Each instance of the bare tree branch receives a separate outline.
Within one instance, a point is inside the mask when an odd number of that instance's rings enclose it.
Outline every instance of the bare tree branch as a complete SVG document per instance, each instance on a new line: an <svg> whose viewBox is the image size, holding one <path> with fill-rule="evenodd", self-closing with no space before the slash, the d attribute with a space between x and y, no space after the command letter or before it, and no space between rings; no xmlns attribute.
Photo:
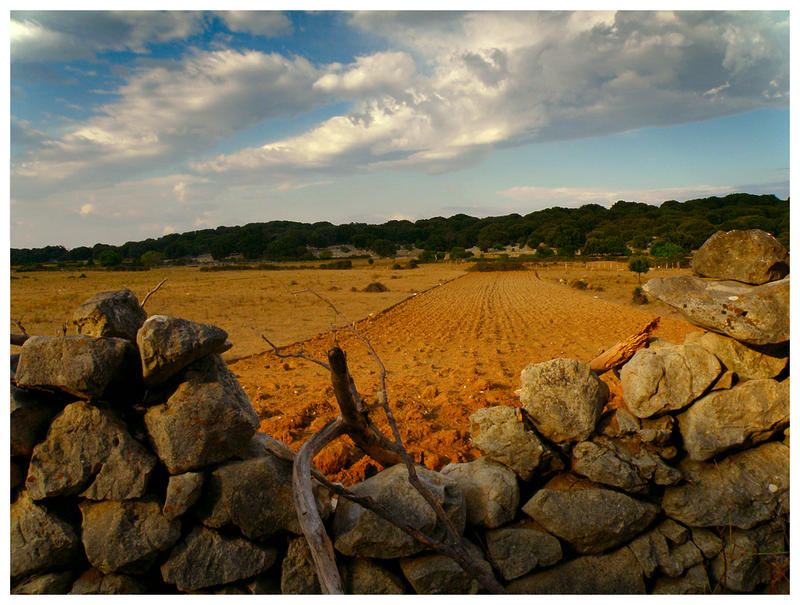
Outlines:
<svg viewBox="0 0 800 605"><path fill-rule="evenodd" d="M161 286L166 282L168 278L165 278L154 288L149 292L146 295L140 304L141 307L143 308L148 300L150 296L160 289Z"/></svg>
<svg viewBox="0 0 800 605"><path fill-rule="evenodd" d="M660 317L656 317L648 323L640 328L631 336L618 343L589 362L590 368L598 374L601 374L609 370L619 367L628 361L637 351L646 346L652 332L659 323Z"/></svg>
<svg viewBox="0 0 800 605"><path fill-rule="evenodd" d="M331 369L329 365L308 355L303 352L303 343L300 343L300 348L299 352L293 353L281 353L279 348L270 341L262 334L261 336L263 340L272 347L274 356L281 358L300 358L317 364L330 371Z"/></svg>

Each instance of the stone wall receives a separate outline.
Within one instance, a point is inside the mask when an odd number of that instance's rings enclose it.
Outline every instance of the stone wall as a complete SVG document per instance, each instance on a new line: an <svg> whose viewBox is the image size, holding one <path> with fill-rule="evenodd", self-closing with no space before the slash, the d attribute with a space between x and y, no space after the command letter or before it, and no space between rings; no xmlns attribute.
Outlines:
<svg viewBox="0 0 800 605"><path fill-rule="evenodd" d="M627 409L606 409L608 390L586 364L565 358L530 365L521 373L520 407L481 408L471 416L471 437L483 458L433 471L419 467L419 476L432 490L478 560L512 593L631 593L788 592L789 434L788 308L788 259L766 234L733 232L712 237L694 259L697 277L650 281L646 292L676 306L709 331L693 333L681 346L655 340L623 366L620 376ZM29 339L12 361L11 412L11 591L23 594L213 593L217 594L316 593L320 588L292 504L290 450L261 432L254 408L219 355L229 346L221 328L145 313L130 291L99 293L75 311L76 336ZM317 505L331 535L347 593L477 593L480 587L451 560L430 550L359 506L316 489ZM428 535L445 535L431 509L409 485L404 466L387 468L352 488L393 509ZM707 260L722 257L722 269Z"/></svg>

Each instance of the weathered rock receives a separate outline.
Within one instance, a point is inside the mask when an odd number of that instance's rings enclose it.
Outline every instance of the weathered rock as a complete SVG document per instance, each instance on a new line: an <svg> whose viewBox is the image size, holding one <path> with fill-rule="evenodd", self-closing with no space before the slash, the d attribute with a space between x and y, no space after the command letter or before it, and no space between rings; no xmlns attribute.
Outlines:
<svg viewBox="0 0 800 605"><path fill-rule="evenodd" d="M644 594L646 590L641 570L633 553L625 546L613 552L598 556L583 556L538 573L531 574L513 581L507 587L508 592L514 594Z"/></svg>
<svg viewBox="0 0 800 605"><path fill-rule="evenodd" d="M54 338L35 336L28 339L22 347L16 375L17 385L21 387L58 390L75 396L92 399L105 398L137 392L140 384L138 355L135 347L130 341L119 338L98 338L82 335L73 335Z"/></svg>
<svg viewBox="0 0 800 605"><path fill-rule="evenodd" d="M94 502L84 501L79 504L83 519L82 526L82 542L88 559L92 566L104 573L140 573L146 571L155 561L159 553L167 550L179 540L181 524L179 520L170 520L161 513L161 507L155 499L147 499L121 502L113 501Z"/></svg>
<svg viewBox="0 0 800 605"><path fill-rule="evenodd" d="M745 230L717 231L697 250L692 261L692 270L696 276L727 280L734 280L750 284L760 284L781 279L789 273L788 254L783 245L771 235L759 229Z"/></svg>
<svg viewBox="0 0 800 605"><path fill-rule="evenodd" d="M539 469L545 468L562 469L563 465L553 450L549 447L518 417L515 409L507 406L498 406L479 409L470 416L470 431L472 444L481 451L486 458L500 462L511 469L524 481L530 480Z"/></svg>
<svg viewBox="0 0 800 605"><path fill-rule="evenodd" d="M34 446L44 438L50 422L60 409L51 401L39 394L20 389L12 385L10 389L10 456L30 456Z"/></svg>
<svg viewBox="0 0 800 605"><path fill-rule="evenodd" d="M32 500L26 492L22 492L10 507L10 549L13 554L10 558L10 576L16 578L68 563L77 555L80 549L80 540L73 527Z"/></svg>
<svg viewBox="0 0 800 605"><path fill-rule="evenodd" d="M639 350L623 367L620 375L624 399L629 410L639 418L647 418L663 412L682 409L704 393L719 375L722 369L716 357L698 345L671 345L662 341L658 346Z"/></svg>
<svg viewBox="0 0 800 605"><path fill-rule="evenodd" d="M653 589L651 594L667 594L671 595L694 594L709 594L711 591L711 585L704 567L701 563L688 569L683 576L675 577L658 577L655 581Z"/></svg>
<svg viewBox="0 0 800 605"><path fill-rule="evenodd" d="M105 575L96 569L90 568L79 577L73 584L69 594L91 594L114 595L137 594L145 594L147 590L144 584L132 577L124 574L113 574Z"/></svg>
<svg viewBox="0 0 800 605"><path fill-rule="evenodd" d="M731 281L707 282L693 276L678 276L676 277L651 279L643 288L647 294L679 310L694 324L715 331L751 345L760 345L784 343L789 340L789 277L759 286L750 286Z"/></svg>
<svg viewBox="0 0 800 605"><path fill-rule="evenodd" d="M61 571L42 574L31 577L20 583L11 590L11 594L39 595L52 594L67 594L71 588L74 575L73 571Z"/></svg>
<svg viewBox="0 0 800 605"><path fill-rule="evenodd" d="M350 594L404 594L406 590L402 579L395 574L389 571L371 559L356 558L351 560L347 570L347 586L346 591Z"/></svg>
<svg viewBox="0 0 800 605"><path fill-rule="evenodd" d="M340 499L334 515L332 532L335 548L344 555L379 558L399 558L420 552L426 547L395 526L351 501ZM436 539L444 538L445 529L438 521L431 507L410 484L405 466L399 463L350 488L357 495L368 496L417 529ZM463 532L466 521L466 507L463 494L455 480L429 470L418 465L415 470L421 482L428 487L439 502L457 530Z"/></svg>
<svg viewBox="0 0 800 605"><path fill-rule="evenodd" d="M280 584L281 594L321 594L321 588L308 544L303 536L290 539L287 552L281 563L281 580Z"/></svg>
<svg viewBox="0 0 800 605"><path fill-rule="evenodd" d="M729 370L725 370L710 387L709 391L717 391L731 389L738 382L738 378L735 372Z"/></svg>
<svg viewBox="0 0 800 605"><path fill-rule="evenodd" d="M661 525L651 531L639 536L630 542L628 546L636 557L645 575L650 578L657 571L670 577L678 577L688 568L703 562L703 554L693 542L684 540L680 545L674 543L666 537L671 528L667 526L666 531L661 531Z"/></svg>
<svg viewBox="0 0 800 605"><path fill-rule="evenodd" d="M684 460L679 467L687 480L686 484L666 488L661 505L666 515L690 527L732 526L746 529L788 511L789 487L789 448L778 442L769 442L727 457L721 461L712 463Z"/></svg>
<svg viewBox="0 0 800 605"><path fill-rule="evenodd" d="M255 544L243 538L233 538L224 536L211 529L196 526L190 534L173 549L168 559L161 567L162 576L165 582L176 585L179 590L188 591L229 583L255 576L263 572L275 563L277 556L277 551L274 547Z"/></svg>
<svg viewBox="0 0 800 605"><path fill-rule="evenodd" d="M710 570L713 578L729 589L741 592L750 592L760 585L765 584L774 578L778 579L778 569L788 573L788 531L783 521L776 521L748 530L735 529L725 533L726 542L723 549L711 562Z"/></svg>
<svg viewBox="0 0 800 605"><path fill-rule="evenodd" d="M629 492L644 492L647 488L647 481L632 463L629 455L619 452L612 446L606 446L604 441L597 442L585 441L576 445L572 450L573 462L571 468L572 472L579 474L594 482L617 487Z"/></svg>
<svg viewBox="0 0 800 605"><path fill-rule="evenodd" d="M571 442L585 440L593 432L609 394L607 385L592 372L588 364L572 359L560 358L541 363L529 365L521 371L521 389L520 400L538 430L547 438L555 442Z"/></svg>
<svg viewBox="0 0 800 605"><path fill-rule="evenodd" d="M198 499L201 493L203 484L204 476L202 472L188 472L180 475L173 475L169 478L165 502L161 513L168 519L174 519L184 514Z"/></svg>
<svg viewBox="0 0 800 605"><path fill-rule="evenodd" d="M623 408L616 408L604 413L597 426L597 431L600 435L611 438L620 437L637 433L641 428L639 419Z"/></svg>
<svg viewBox="0 0 800 605"><path fill-rule="evenodd" d="M65 407L52 423L46 439L34 448L28 472L26 487L32 498L36 500L47 497L73 494L77 493L92 500L123 500L137 498L143 495L150 475L156 463L155 457L128 433L125 425L113 411L82 401L78 401Z"/></svg>
<svg viewBox="0 0 800 605"><path fill-rule="evenodd" d="M249 400L233 374L219 355L211 355L195 362L185 370L180 384L166 403L150 408L145 415L145 423L158 455L171 474L178 474L223 461L245 450L259 425L258 417Z"/></svg>
<svg viewBox="0 0 800 605"><path fill-rule="evenodd" d="M578 489L540 489L521 509L549 532L567 541L579 552L586 554L595 554L614 547L628 540L639 533L653 521L659 509L656 505L640 501L619 492L601 488L579 485Z"/></svg>
<svg viewBox="0 0 800 605"><path fill-rule="evenodd" d="M722 548L722 540L714 531L702 528L691 528L691 538L693 542L701 551L706 559L711 559L719 553Z"/></svg>
<svg viewBox="0 0 800 605"><path fill-rule="evenodd" d="M558 539L547 533L524 527L504 527L486 532L486 542L489 555L499 569L505 580L512 580L524 575L537 567L545 567L557 563L562 557L562 549Z"/></svg>
<svg viewBox="0 0 800 605"><path fill-rule="evenodd" d="M667 415L661 417L642 419L641 424L641 428L636 432L636 436L643 442L657 447L669 445L672 441L673 434L676 423L674 417Z"/></svg>
<svg viewBox="0 0 800 605"><path fill-rule="evenodd" d="M399 564L403 573L417 594L476 594L480 588L480 584L457 563L448 556L437 554L425 554L414 557L400 559ZM466 549L471 556L486 573L493 574L491 566L478 547L465 540Z"/></svg>
<svg viewBox="0 0 800 605"><path fill-rule="evenodd" d="M745 444L756 444L768 439L789 424L789 379L780 383L771 379L759 379L744 382L729 390L710 393L696 402L687 410L677 417L685 449L692 460L706 460L730 449Z"/></svg>
<svg viewBox="0 0 800 605"><path fill-rule="evenodd" d="M101 292L94 295L81 304L73 314L72 323L76 325L78 333L96 337L119 337L135 342L137 332L147 318L147 314L141 306L133 292L128 289Z"/></svg>
<svg viewBox="0 0 800 605"><path fill-rule="evenodd" d="M516 476L509 468L497 462L484 458L480 458L471 462L449 464L440 471L443 475L455 479L465 496L467 512L467 522L472 525L480 525L489 528L494 528L513 520L519 504L519 489Z"/></svg>
<svg viewBox="0 0 800 605"><path fill-rule="evenodd" d="M227 332L215 326L159 315L153 315L147 319L137 333L136 338L141 357L141 367L145 383L150 386L162 383L196 360L211 354L219 354L229 349L230 345L226 344Z"/></svg>
<svg viewBox="0 0 800 605"><path fill-rule="evenodd" d="M788 363L788 351L774 351L768 347L754 348L732 338L713 332L706 332L694 331L687 334L684 341L685 344L695 344L701 346L715 355L729 371L735 372L740 380L748 380L768 378L773 378L782 372Z"/></svg>

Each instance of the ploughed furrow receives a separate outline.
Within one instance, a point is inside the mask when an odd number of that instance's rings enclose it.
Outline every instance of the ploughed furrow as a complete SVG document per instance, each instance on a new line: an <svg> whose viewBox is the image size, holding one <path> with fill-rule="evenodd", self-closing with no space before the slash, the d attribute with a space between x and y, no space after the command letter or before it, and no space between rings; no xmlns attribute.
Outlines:
<svg viewBox="0 0 800 605"><path fill-rule="evenodd" d="M556 282L539 279L534 271L513 272L471 273L399 303L385 312L356 323L359 331L368 339L386 367L389 397L405 443L416 459L434 470L451 461L467 461L479 455L468 443L469 415L478 408L494 405L518 405L519 373L526 365L562 356L588 361L654 318L650 312L593 298L590 292L578 291ZM298 358L278 359L269 352L236 361L231 366L260 415L262 430L296 448L338 413L328 373L317 365ZM375 394L379 387L379 368L361 341L345 331L337 333L337 343L346 351L351 372L361 395L370 407L377 406ZM317 458L318 467L336 479L349 484L362 478L368 460L344 437ZM696 328L679 320L663 318L655 335L675 343L682 343L686 333ZM327 349L334 343L331 333L321 334L303 343L303 352L324 361ZM390 435L381 410L376 409L372 418ZM610 374L604 377L618 398L619 382Z"/></svg>

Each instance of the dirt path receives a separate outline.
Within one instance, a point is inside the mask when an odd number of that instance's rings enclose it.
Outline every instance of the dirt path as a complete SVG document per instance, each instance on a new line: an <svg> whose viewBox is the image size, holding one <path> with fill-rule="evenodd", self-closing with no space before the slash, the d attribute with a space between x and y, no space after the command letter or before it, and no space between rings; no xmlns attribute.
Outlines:
<svg viewBox="0 0 800 605"><path fill-rule="evenodd" d="M562 356L588 361L653 318L650 312L597 299L590 291L579 291L549 280L538 279L533 271L500 273L472 273L418 295L378 315L359 322L358 329L368 338L387 368L389 397L405 443L417 460L435 470L452 461L465 461L480 456L468 443L469 415L476 409L493 405L518 405L519 373L526 365ZM302 359L277 359L271 352L242 359L231 366L261 417L261 429L295 448L338 412L326 370ZM327 449L316 460L322 471L347 484L362 479L367 460L345 437ZM347 352L351 370L363 399L374 407L379 371L363 344L348 333L338 333L339 344ZM680 320L663 318L655 336L681 344L687 332L697 328ZM321 360L333 342L330 332L305 341L303 351ZM612 406L620 397L619 381L612 375L603 376L612 389ZM372 414L378 425L385 429L382 411Z"/></svg>

